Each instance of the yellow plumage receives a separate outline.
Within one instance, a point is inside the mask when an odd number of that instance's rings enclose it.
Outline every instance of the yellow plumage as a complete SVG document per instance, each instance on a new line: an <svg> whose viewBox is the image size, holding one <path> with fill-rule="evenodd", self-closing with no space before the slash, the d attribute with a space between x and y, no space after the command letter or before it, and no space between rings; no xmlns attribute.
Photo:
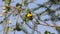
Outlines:
<svg viewBox="0 0 60 34"><path fill-rule="evenodd" d="M31 14L27 14L27 18L28 17L34 16Z"/></svg>

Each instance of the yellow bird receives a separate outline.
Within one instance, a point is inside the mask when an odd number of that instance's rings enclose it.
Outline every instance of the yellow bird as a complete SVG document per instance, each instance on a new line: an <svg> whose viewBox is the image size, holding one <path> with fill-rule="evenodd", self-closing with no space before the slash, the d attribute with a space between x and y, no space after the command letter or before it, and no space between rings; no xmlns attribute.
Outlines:
<svg viewBox="0 0 60 34"><path fill-rule="evenodd" d="M28 18L34 16L30 13L28 13L27 16Z"/></svg>
<svg viewBox="0 0 60 34"><path fill-rule="evenodd" d="M28 13L26 16L27 19L32 20L33 14L32 13Z"/></svg>

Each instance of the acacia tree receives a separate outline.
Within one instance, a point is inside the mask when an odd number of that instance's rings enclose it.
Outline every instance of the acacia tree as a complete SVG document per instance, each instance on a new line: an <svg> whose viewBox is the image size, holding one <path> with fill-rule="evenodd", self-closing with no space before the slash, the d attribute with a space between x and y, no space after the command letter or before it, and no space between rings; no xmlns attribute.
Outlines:
<svg viewBox="0 0 60 34"><path fill-rule="evenodd" d="M3 10L2 10L3 13L2 14L0 14L0 17L4 17L3 20L0 21L0 24L2 24L4 29L3 30L4 31L3 34L9 34L9 32L14 31L14 34L15 34L15 31L23 31L24 33L26 33L26 34L34 34L35 31L37 32L37 34L41 34L41 32L37 30L38 25L49 26L49 27L52 27L55 28L58 31L58 34L60 34L60 26L59 25L58 26L56 22L60 20L60 17L59 16L60 16L59 12L57 15L55 13L60 11L60 0L48 0L49 1L42 4L36 4L38 7L30 9L28 6L29 3L34 3L34 1L36 1L36 0L22 0L22 2L21 3L18 3L15 6L10 6L11 3L12 3L12 0L2 0L4 2L4 6L2 6L2 8ZM11 26L12 23L11 22L9 17L12 15L13 17L15 17L14 19L16 24ZM46 10L41 12L39 10L38 12L40 12L40 13L35 13L36 10L40 9L40 8L46 8ZM41 19L42 16L49 15L51 17L43 20L43 19ZM31 33L27 30L26 26L28 26L29 28L32 29ZM47 31L45 31L44 34L55 34ZM52 23L54 25L48 24L48 22L45 21L49 21L49 20L52 21ZM51 9L51 7L53 6L53 8L54 8L54 6L57 7L56 9ZM29 22L32 22L32 26L31 25L29 25ZM22 22L18 22L18 20L20 21L20 20L22 20ZM58 5L59 7L57 7ZM17 15L17 18L16 18ZM44 23L44 24L41 24ZM53 5L55 5L53 6ZM43 22L41 23L41 22ZM21 19L20 18L21 18ZM19 20L20 19L20 20Z"/></svg>

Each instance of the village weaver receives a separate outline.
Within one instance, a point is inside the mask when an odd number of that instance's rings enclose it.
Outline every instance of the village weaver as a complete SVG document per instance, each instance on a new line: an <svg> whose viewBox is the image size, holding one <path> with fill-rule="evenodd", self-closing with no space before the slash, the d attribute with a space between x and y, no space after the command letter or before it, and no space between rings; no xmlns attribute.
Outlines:
<svg viewBox="0 0 60 34"><path fill-rule="evenodd" d="M26 18L30 19L31 21L33 16L33 15L30 11L26 16Z"/></svg>
<svg viewBox="0 0 60 34"><path fill-rule="evenodd" d="M22 12L21 11L21 9L22 5L18 3L16 5L17 10L18 8L18 13Z"/></svg>

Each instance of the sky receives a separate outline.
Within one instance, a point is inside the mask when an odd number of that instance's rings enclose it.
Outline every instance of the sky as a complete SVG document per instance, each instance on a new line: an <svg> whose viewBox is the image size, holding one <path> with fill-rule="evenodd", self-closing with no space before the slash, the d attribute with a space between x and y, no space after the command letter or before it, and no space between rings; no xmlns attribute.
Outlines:
<svg viewBox="0 0 60 34"><path fill-rule="evenodd" d="M40 25L38 25L38 31L39 31L43 34L45 33L42 33L46 31L44 30L50 31L52 33L58 34L56 30L54 30L56 29L51 27ZM35 4L42 4L48 1L49 0L37 0L35 1L33 2L35 3L30 3L28 6L30 9L33 8L39 7ZM37 13L37 14L42 12L46 10L47 9L43 7L39 9L34 12ZM21 0L14 0L14 2L15 3L11 3L11 6L15 6L17 2L18 3L19 2L20 3L23 1ZM11 15L10 17L10 21L11 20L13 25L15 25L16 24L14 20L12 19L16 18ZM23 31L19 31L21 32L16 31L16 34L24 34L24 32ZM42 20L46 18L49 18L49 16L47 15L41 17ZM0 0L0 6L3 6L4 4L5 3L1 1L3 0ZM4 29L3 28L1 24L0 25L0 30ZM0 7L0 13L2 13L2 7ZM0 21L3 20L4 17L0 17ZM24 26L27 27L28 30L30 31L32 30L28 28L28 26ZM52 24L52 22L50 21L47 22L50 24ZM19 20L20 23L22 20ZM0 32L0 34L2 34L2 32ZM10 33L13 34L13 32ZM36 34L36 32L34 33ZM59 7L59 6L58 5L58 7ZM52 8L53 10L53 7ZM12 1L13 1L13 0L12 0Z"/></svg>

